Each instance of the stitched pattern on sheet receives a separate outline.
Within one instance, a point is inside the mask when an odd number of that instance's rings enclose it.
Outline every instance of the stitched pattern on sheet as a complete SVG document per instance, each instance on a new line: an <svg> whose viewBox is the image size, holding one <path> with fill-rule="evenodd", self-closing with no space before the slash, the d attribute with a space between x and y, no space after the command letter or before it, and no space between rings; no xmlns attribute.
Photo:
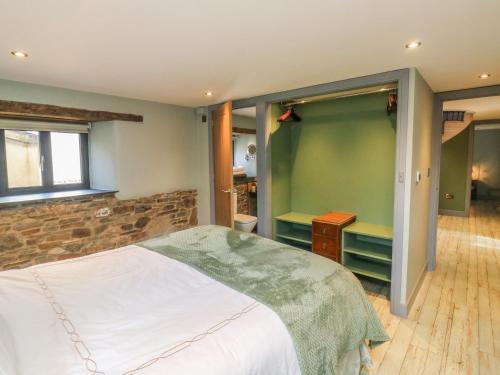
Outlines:
<svg viewBox="0 0 500 375"><path fill-rule="evenodd" d="M62 325L79 356L83 361L87 370L92 374L97 375L105 375L105 373L98 370L98 365L92 358L92 356L88 348L82 340L73 324L66 315L63 308L57 301L53 293L39 274L36 269L32 268L30 270L36 282L42 290L44 295L51 306L57 317L61 321Z"/></svg>
<svg viewBox="0 0 500 375"><path fill-rule="evenodd" d="M191 346L192 344L202 340L209 335L214 333L223 328L235 320L259 306L261 306L261 304L257 302L253 302L253 303L247 306L239 312L228 318L222 321L211 327L204 332L197 335L192 338L181 343L175 345L163 352L158 356L148 361L136 368L132 370L126 372L122 375L135 375L137 372L153 365L162 359L167 358Z"/></svg>
<svg viewBox="0 0 500 375"><path fill-rule="evenodd" d="M37 266L29 269L34 279L41 289L48 302L51 306L57 317L60 320L63 327L79 356L84 363L86 369L93 375L106 375L106 373L99 370L96 362L92 357L91 352L81 338L71 320L69 320L62 307L56 299L53 293L45 281L36 270ZM135 368L125 372L121 375L134 375L138 372L155 364L159 361L167 358L183 350L188 348L193 344L202 340L209 335L213 334L261 305L259 302L255 301L240 311L208 328L207 330L194 336L190 339L177 344L167 349L155 357L147 361Z"/></svg>

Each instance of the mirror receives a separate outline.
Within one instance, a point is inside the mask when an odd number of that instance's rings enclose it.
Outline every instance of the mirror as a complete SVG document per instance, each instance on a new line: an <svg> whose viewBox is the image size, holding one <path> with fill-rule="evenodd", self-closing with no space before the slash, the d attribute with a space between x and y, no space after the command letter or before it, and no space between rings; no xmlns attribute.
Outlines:
<svg viewBox="0 0 500 375"><path fill-rule="evenodd" d="M256 155L257 149L255 144L250 144L249 146L248 144L247 153L250 155Z"/></svg>
<svg viewBox="0 0 500 375"><path fill-rule="evenodd" d="M255 144L249 144L247 147L247 152L245 156L245 160L247 161L251 160L255 160L256 158L257 149Z"/></svg>

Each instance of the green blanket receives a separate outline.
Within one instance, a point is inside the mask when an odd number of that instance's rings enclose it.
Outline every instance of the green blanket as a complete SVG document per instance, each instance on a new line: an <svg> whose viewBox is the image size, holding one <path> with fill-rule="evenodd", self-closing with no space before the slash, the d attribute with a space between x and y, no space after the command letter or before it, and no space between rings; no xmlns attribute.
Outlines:
<svg viewBox="0 0 500 375"><path fill-rule="evenodd" d="M373 346L389 340L361 285L354 275L342 266L328 259L252 234L240 232L217 226L202 226L145 241L139 245L191 266L206 275L266 305L278 314L288 329L293 339L303 375L315 374L335 374L335 369L343 354L359 347L365 340L369 340Z"/></svg>

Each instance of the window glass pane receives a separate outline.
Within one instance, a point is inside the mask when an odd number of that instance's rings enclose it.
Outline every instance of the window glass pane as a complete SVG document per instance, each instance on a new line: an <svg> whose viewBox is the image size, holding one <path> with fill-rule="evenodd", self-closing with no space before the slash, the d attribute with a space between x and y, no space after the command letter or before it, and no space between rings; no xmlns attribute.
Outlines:
<svg viewBox="0 0 500 375"><path fill-rule="evenodd" d="M79 134L69 133L64 133L50 132L51 142L52 157L53 171L53 177L54 185L82 183L80 144L80 138Z"/></svg>
<svg viewBox="0 0 500 375"><path fill-rule="evenodd" d="M9 188L31 187L42 186L42 181L40 155L40 132L33 131L5 130L5 138L8 185Z"/></svg>

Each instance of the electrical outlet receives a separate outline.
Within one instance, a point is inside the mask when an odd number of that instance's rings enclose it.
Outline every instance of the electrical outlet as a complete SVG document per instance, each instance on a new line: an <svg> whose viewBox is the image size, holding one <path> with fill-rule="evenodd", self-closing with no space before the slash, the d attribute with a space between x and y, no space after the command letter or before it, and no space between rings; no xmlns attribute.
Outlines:
<svg viewBox="0 0 500 375"><path fill-rule="evenodd" d="M445 193L444 195L445 199L454 199L454 194L450 193Z"/></svg>
<svg viewBox="0 0 500 375"><path fill-rule="evenodd" d="M98 209L95 214L95 217L98 218L106 217L111 215L112 211L110 208L106 207L104 208Z"/></svg>

